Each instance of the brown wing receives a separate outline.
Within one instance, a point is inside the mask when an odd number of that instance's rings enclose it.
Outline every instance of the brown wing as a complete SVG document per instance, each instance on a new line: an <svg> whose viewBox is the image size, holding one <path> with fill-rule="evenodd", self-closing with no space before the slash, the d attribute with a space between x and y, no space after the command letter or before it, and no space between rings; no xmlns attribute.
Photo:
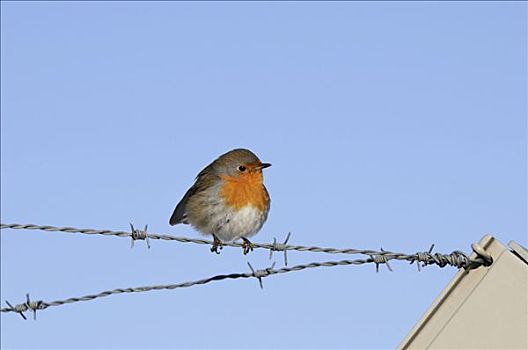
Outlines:
<svg viewBox="0 0 528 350"><path fill-rule="evenodd" d="M169 221L169 225L175 225L180 223L187 224L189 223L187 219L186 210L187 203L190 197L196 193L204 190L211 186L211 184L219 178L212 173L212 164L205 168L197 175L196 180L193 186L186 192L184 196L177 205Z"/></svg>
<svg viewBox="0 0 528 350"><path fill-rule="evenodd" d="M172 216L170 217L169 224L171 225L175 225L180 223L187 224L188 224L186 217L186 205L189 197L196 192L197 188L194 184L186 193L184 196L177 205L173 212Z"/></svg>

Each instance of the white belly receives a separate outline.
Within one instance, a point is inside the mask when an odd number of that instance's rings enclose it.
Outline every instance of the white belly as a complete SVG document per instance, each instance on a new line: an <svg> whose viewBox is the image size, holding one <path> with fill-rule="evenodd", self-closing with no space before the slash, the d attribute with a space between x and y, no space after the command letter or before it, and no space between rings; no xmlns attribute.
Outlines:
<svg viewBox="0 0 528 350"><path fill-rule="evenodd" d="M228 242L244 237L248 237L252 236L258 232L264 223L267 217L267 212L260 212L256 207L249 205L237 210L229 210L227 215L221 221L213 233L222 241Z"/></svg>

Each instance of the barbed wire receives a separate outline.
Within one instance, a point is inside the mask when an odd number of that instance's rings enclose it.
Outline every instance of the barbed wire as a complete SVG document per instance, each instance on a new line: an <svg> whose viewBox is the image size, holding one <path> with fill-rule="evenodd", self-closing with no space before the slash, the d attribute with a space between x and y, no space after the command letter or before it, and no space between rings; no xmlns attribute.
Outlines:
<svg viewBox="0 0 528 350"><path fill-rule="evenodd" d="M270 268L256 270L248 263L251 272L218 275L198 280L172 284L124 288L109 290L94 294L47 302L41 300L31 301L28 293L24 303L13 306L10 302L6 301L7 307L1 309L2 313L13 312L18 313L26 320L25 311L32 311L35 319L37 310L43 310L51 307L84 301L88 301L116 294L145 292L159 290L170 290L206 284L215 281L234 279L256 278L262 289L262 278L274 275L321 267L329 267L353 265L360 265L370 263L375 264L377 273L380 265L384 263L391 272L392 270L389 264L389 260L405 260L411 263L416 263L419 271L421 266L436 265L441 267L450 266L469 269L492 265L493 258L477 243L472 244L472 248L475 254L473 258L468 257L465 253L457 250L449 254L432 253L433 244L427 252L418 252L414 254L395 253L381 249L380 251L368 250L327 248L286 245L291 236L290 232L284 242L279 244L275 238L273 244L266 244L252 243L255 248L270 249L270 260L274 251L284 251L285 264L287 264L286 250L291 250L330 253L359 254L368 255L368 258L363 259L317 262L275 269L275 262ZM147 226L142 230L138 230L131 224L131 232L119 231L84 229L26 224L0 224L0 229L16 229L39 230L51 232L62 232L88 234L98 234L107 236L128 237L132 238L132 247L135 240L145 240L150 249L149 239L156 239L176 241L184 243L212 244L212 241L160 234L147 233ZM241 243L231 242L224 245L234 247L242 247Z"/></svg>
<svg viewBox="0 0 528 350"><path fill-rule="evenodd" d="M263 288L262 279L272 275L292 272L321 267L331 267L353 265L360 265L370 263L376 264L376 271L378 271L379 264L388 264L389 258L384 256L373 256L366 259L344 260L337 261L315 262L277 269L274 269L275 263L270 267L265 269L256 270L248 263L251 272L241 273L234 273L214 276L198 280L172 284L123 288L119 288L79 297L73 297L62 300L47 302L41 300L35 301L30 300L29 294L26 294L26 302L14 306L6 300L7 307L1 309L1 313L13 312L18 313L25 319L27 319L23 312L32 311L36 320L36 311L46 309L50 307L74 303L84 301L88 301L116 294L146 292L160 290L170 290L206 284L215 281L219 281L229 279L238 279L255 278L258 280L260 288ZM392 271L388 265L386 266Z"/></svg>
<svg viewBox="0 0 528 350"><path fill-rule="evenodd" d="M362 249L344 248L346 249L311 246L291 245L287 244L291 236L289 232L283 243L278 243L276 237L272 244L262 243L257 243L251 242L253 247L259 249L265 249L270 251L270 260L274 251L282 251L285 253L284 258L285 265L287 265L287 251L312 252L334 254L359 254L374 257L384 263L389 260L405 260L411 263L418 262L422 262L423 266L428 265L435 264L441 267L448 265L460 268L475 268L483 265L488 267L492 262L491 256L482 249L478 249L478 252L472 247L477 254L477 258L471 259L461 251L456 250L449 254L433 253L434 243L428 251L409 254L387 251L382 249L379 251ZM136 240L146 240L147 245L150 249L149 239L157 240L174 241L182 243L191 243L205 245L212 245L213 241L209 240L184 237L179 237L166 234L147 233L147 226L142 230L135 229L131 223L131 232L123 231L102 230L90 229L84 229L69 227L61 227L45 225L25 224L10 224L0 223L0 229L31 230L39 230L49 232L60 232L122 237L131 237L132 243ZM234 242L226 242L222 245L229 247L243 247L242 243ZM421 266L417 263L419 270Z"/></svg>

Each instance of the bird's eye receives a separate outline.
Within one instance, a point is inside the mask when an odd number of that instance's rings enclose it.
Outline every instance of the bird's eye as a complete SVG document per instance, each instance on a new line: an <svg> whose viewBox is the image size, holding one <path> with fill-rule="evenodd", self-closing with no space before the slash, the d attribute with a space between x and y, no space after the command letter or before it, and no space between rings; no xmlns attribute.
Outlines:
<svg viewBox="0 0 528 350"><path fill-rule="evenodd" d="M244 166L239 166L238 169L241 173L242 172L246 171L246 167Z"/></svg>

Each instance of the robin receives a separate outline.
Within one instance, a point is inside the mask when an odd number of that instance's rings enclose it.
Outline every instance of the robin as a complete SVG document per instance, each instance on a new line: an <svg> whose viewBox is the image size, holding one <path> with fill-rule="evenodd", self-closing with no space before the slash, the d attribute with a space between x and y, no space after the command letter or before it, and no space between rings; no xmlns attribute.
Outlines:
<svg viewBox="0 0 528 350"><path fill-rule="evenodd" d="M262 169L270 167L271 163L262 163L254 153L246 149L234 149L222 155L202 170L197 176L194 184L185 194L176 207L169 221L170 225L182 224L190 224L204 235L213 235L213 244L210 251L218 254L223 242L229 242L239 239L243 240L243 251L245 255L254 248L248 238L254 235L260 230L267 218L270 207L270 198L266 188L263 183Z"/></svg>

